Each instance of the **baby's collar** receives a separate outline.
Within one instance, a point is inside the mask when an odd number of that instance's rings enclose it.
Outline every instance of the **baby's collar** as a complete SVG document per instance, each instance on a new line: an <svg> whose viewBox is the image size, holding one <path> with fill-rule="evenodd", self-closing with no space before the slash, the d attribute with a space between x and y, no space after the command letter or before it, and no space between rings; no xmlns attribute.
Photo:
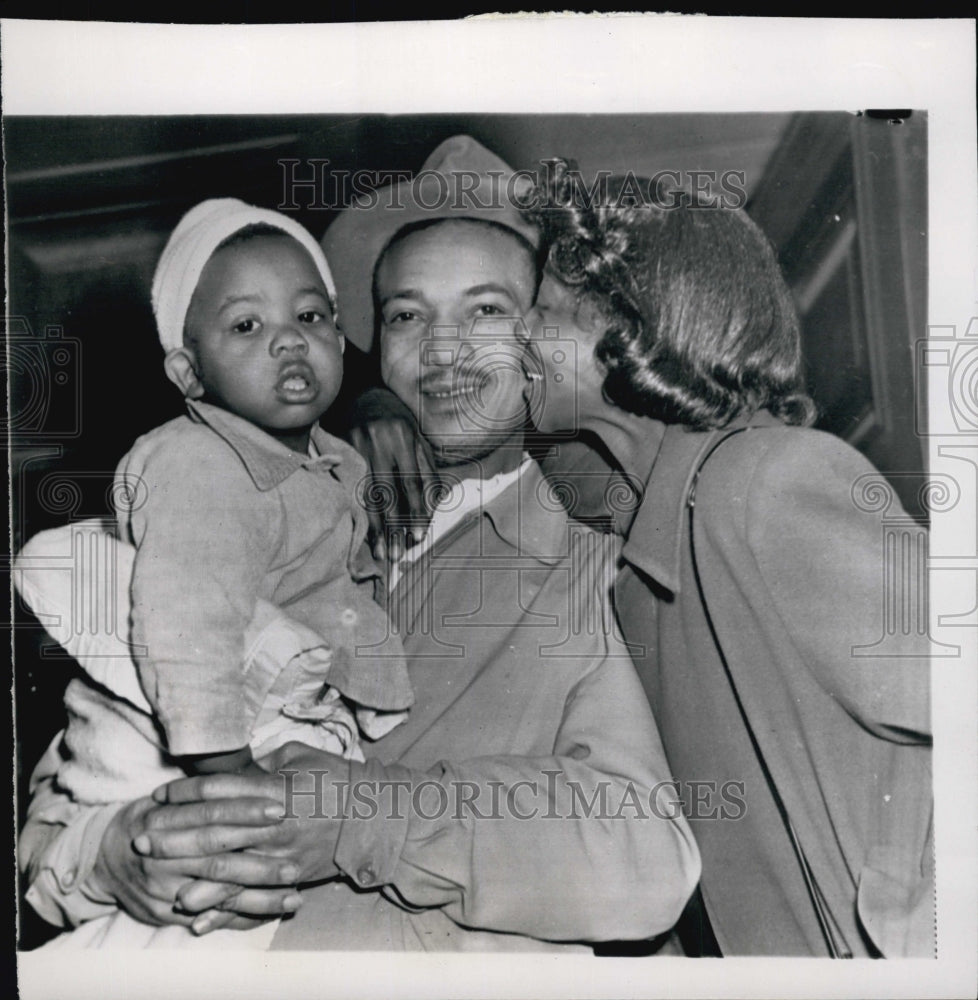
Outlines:
<svg viewBox="0 0 978 1000"><path fill-rule="evenodd" d="M263 492L275 488L300 468L316 466L332 469L344 462L342 443L315 424L311 431L311 439L318 453L317 457L305 456L291 450L273 437L247 420L217 406L198 400L185 401L191 419L205 424L221 437L238 455L259 491Z"/></svg>

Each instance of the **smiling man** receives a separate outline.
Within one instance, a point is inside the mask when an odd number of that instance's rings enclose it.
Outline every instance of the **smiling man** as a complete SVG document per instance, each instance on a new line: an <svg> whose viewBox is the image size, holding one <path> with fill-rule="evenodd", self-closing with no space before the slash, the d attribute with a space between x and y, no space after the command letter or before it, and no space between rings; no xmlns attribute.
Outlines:
<svg viewBox="0 0 978 1000"><path fill-rule="evenodd" d="M527 382L517 328L533 304L537 283L536 250L521 234L500 224L465 218L416 223L398 231L382 253L375 271L375 296L379 317L382 378L411 410L441 467L479 464L467 472L485 478L517 467L521 460L526 411L525 390Z"/></svg>

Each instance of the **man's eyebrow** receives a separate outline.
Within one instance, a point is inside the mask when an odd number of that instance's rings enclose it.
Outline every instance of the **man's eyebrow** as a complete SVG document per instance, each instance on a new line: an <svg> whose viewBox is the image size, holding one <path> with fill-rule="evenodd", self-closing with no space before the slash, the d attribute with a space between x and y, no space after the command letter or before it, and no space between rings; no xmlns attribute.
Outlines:
<svg viewBox="0 0 978 1000"><path fill-rule="evenodd" d="M489 292L503 294L509 297L515 301L515 295L512 289L507 286L497 283L490 282L482 284L466 289L465 295L471 297L477 296Z"/></svg>
<svg viewBox="0 0 978 1000"><path fill-rule="evenodd" d="M422 291L415 289L401 289L383 297L380 301L381 306L384 306L393 300L402 298L409 299L423 300L425 297Z"/></svg>
<svg viewBox="0 0 978 1000"><path fill-rule="evenodd" d="M483 294L490 293L503 294L516 303L517 297L512 289L505 285L494 282L489 282L466 288L462 293L466 298L476 297ZM405 299L426 300L426 295L421 289L400 289L384 297L379 301L382 307L386 305L392 300Z"/></svg>

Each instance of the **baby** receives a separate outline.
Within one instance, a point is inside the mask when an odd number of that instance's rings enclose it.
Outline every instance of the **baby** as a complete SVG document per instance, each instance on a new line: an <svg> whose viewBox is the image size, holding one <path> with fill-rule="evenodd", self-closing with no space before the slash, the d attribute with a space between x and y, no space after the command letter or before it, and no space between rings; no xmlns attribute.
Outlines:
<svg viewBox="0 0 978 1000"><path fill-rule="evenodd" d="M101 686L153 716L164 734L167 763L195 773L256 770L255 759L292 738L347 757L359 756L358 733L378 738L399 722L412 699L400 643L372 594L378 575L365 547L366 517L352 496L367 467L352 448L321 430L318 421L341 387L343 338L337 331L333 280L320 247L304 228L284 215L230 199L213 199L194 207L178 224L161 256L153 281L153 303L167 375L185 396L188 413L140 437L116 469L117 574L130 582L132 659L89 647L83 657L49 627ZM82 755L60 779L82 801L110 801L151 791ZM52 612L51 594L39 595L25 572L20 587L35 613ZM74 687L65 696L70 720L86 714L73 703L93 696ZM34 540L20 556L22 566L43 551L43 541Z"/></svg>
<svg viewBox="0 0 978 1000"><path fill-rule="evenodd" d="M186 214L170 237L154 275L153 304L168 376L185 396L188 412L138 439L115 473L117 534L106 533L100 522L77 524L36 535L16 559L15 580L23 596L53 637L82 665L87 677L72 679L65 693L67 758L57 768L57 783L98 826L107 813L185 773L258 770L256 759L293 739L348 758L363 759L359 737L380 738L402 721L412 700L402 648L373 592L379 576L365 546L366 516L354 500L354 490L367 471L354 449L322 431L317 423L341 388L343 339L337 329L333 280L320 247L307 231L288 217L229 198L205 201ZM135 920L77 873L89 917L45 948L268 948L278 920L244 931L219 930L198 938L182 923L156 927ZM108 596L117 618L131 625L126 638L93 627L76 609ZM60 555L81 549L108 553L93 573L73 571L67 581L50 570Z"/></svg>

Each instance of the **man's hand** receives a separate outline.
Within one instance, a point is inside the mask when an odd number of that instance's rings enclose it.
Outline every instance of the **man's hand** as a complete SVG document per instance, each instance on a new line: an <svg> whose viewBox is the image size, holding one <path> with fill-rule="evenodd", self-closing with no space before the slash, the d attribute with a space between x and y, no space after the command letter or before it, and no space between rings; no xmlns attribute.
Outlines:
<svg viewBox="0 0 978 1000"><path fill-rule="evenodd" d="M382 562L386 557L396 562L407 547L423 540L431 517L431 501L439 481L427 444L419 432L413 416L393 394L379 389L366 394L370 400L358 409L359 421L349 431L350 442L368 463L371 478L366 495L372 549L375 558Z"/></svg>
<svg viewBox="0 0 978 1000"><path fill-rule="evenodd" d="M226 909L216 925L243 929L295 910L301 901L294 888L299 872L281 860L248 853L229 853L234 845L247 846L264 841L280 821L266 814L276 803L260 800L242 800L216 817L210 804L163 805L145 796L120 809L106 830L88 886L97 894L114 900L135 919L157 926L169 924L193 925L196 931L213 928L196 926L195 912L182 905L181 889L191 877L200 880L193 883L225 902ZM161 834L186 834L195 829L199 835L197 853L156 859L145 850L151 837ZM235 836L229 836L230 826L211 826L215 817L234 827Z"/></svg>
<svg viewBox="0 0 978 1000"><path fill-rule="evenodd" d="M197 915L192 928L199 934L228 924L232 917L273 903L269 893L247 888L235 892L234 883L246 887L277 884L286 873L294 883L321 881L339 873L332 859L341 823L341 801L335 797L349 777L349 764L340 757L291 742L260 762L269 773L263 775L217 774L176 780L154 791L154 798L174 808L199 810L202 824L152 828L136 840L136 850L162 863L175 858L198 857L216 862L210 869L202 865L202 879L182 886L176 895L182 908ZM275 811L282 820L259 830L248 824L251 818L266 811Z"/></svg>

